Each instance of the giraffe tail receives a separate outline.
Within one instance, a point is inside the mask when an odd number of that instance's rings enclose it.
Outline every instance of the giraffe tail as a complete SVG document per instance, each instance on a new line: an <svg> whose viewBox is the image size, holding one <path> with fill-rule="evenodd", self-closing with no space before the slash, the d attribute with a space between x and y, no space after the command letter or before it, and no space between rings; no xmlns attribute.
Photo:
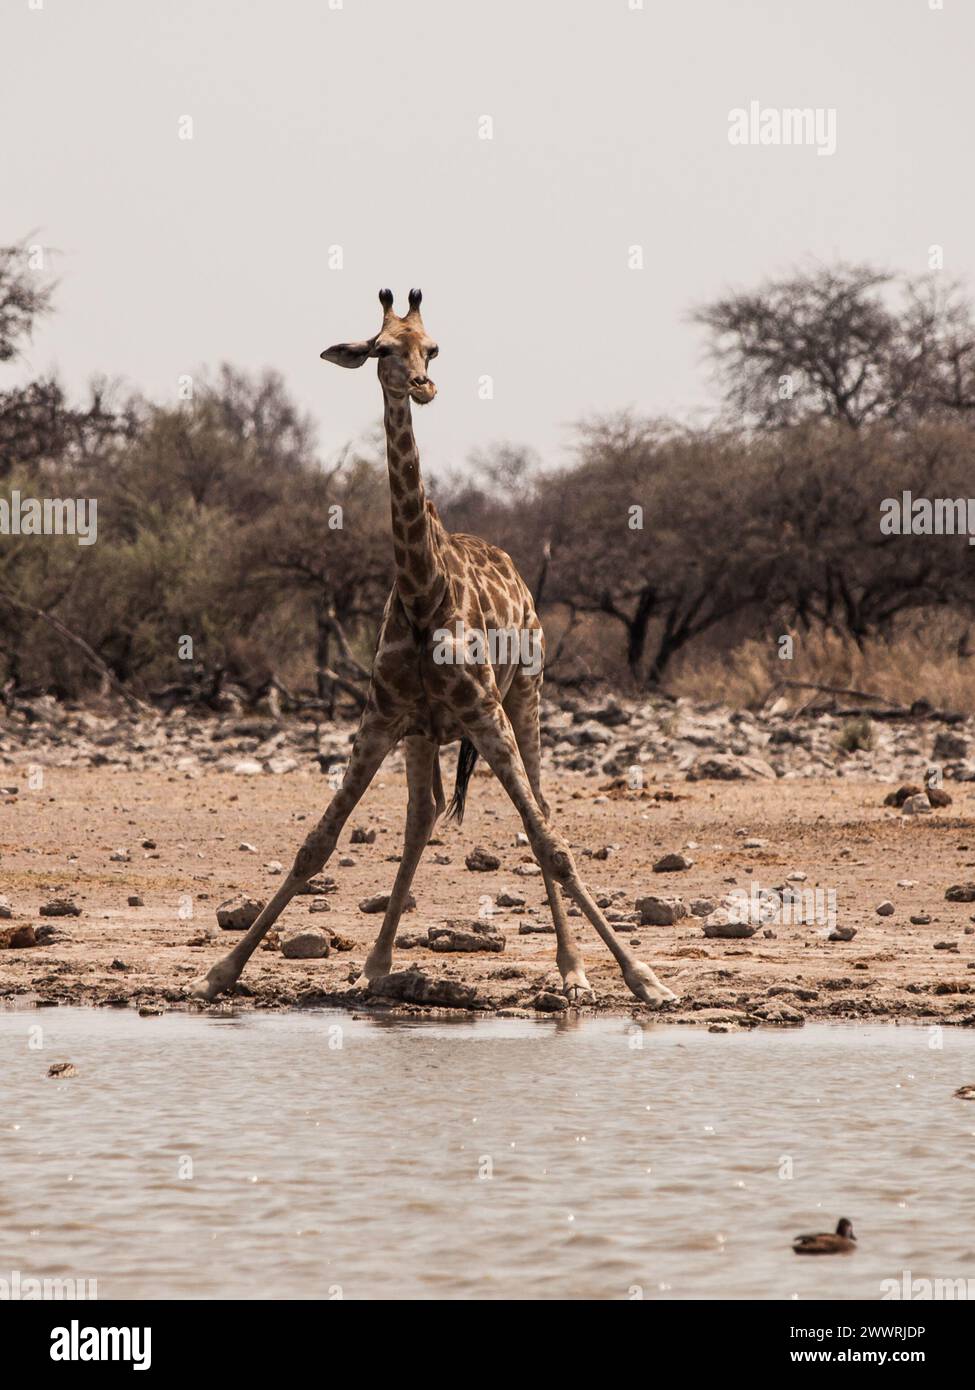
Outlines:
<svg viewBox="0 0 975 1390"><path fill-rule="evenodd" d="M447 810L447 820L454 819L459 825L463 821L468 785L478 757L477 751L470 739L462 738L458 757L454 793Z"/></svg>

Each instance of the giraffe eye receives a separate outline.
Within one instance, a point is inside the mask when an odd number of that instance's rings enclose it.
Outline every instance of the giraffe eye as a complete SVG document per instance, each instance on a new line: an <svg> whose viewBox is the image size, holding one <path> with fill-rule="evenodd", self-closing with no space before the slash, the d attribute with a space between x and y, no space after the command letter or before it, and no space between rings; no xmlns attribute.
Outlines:
<svg viewBox="0 0 975 1390"><path fill-rule="evenodd" d="M387 357L391 355L393 351L393 347L386 345L380 345L375 350L375 355L378 357Z"/></svg>

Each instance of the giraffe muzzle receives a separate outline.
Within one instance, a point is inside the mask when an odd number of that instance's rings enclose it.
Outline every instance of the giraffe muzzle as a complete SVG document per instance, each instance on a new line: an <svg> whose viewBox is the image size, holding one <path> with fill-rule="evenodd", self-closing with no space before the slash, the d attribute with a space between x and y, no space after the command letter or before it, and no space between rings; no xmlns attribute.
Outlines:
<svg viewBox="0 0 975 1390"><path fill-rule="evenodd" d="M425 378L420 382L410 385L409 392L412 400L419 405L431 403L437 393L437 388L431 379Z"/></svg>

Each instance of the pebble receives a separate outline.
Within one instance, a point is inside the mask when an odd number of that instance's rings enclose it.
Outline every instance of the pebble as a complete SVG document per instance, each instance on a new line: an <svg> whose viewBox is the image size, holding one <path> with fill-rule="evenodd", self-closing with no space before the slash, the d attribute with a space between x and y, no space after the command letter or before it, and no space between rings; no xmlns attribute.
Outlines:
<svg viewBox="0 0 975 1390"><path fill-rule="evenodd" d="M658 873L684 871L691 868L694 861L680 853L671 853L663 856L653 864L653 872Z"/></svg>
<svg viewBox="0 0 975 1390"><path fill-rule="evenodd" d="M651 895L636 900L635 906L640 915L640 922L645 925L674 925L688 915L688 910L681 897L664 898Z"/></svg>
<svg viewBox="0 0 975 1390"><path fill-rule="evenodd" d="M497 870L502 866L499 858L478 845L465 858L466 867L473 872L489 872Z"/></svg>
<svg viewBox="0 0 975 1390"><path fill-rule="evenodd" d="M65 898L55 898L46 903L41 905L39 909L40 915L50 917L81 916L81 909L72 900Z"/></svg>
<svg viewBox="0 0 975 1390"><path fill-rule="evenodd" d="M257 918L265 905L263 901L257 900L241 894L222 903L216 908L216 916L219 927L225 930L243 931L248 929Z"/></svg>
<svg viewBox="0 0 975 1390"><path fill-rule="evenodd" d="M304 927L290 930L281 934L281 952L284 957L290 959L320 959L329 956L329 938L326 932L316 927Z"/></svg>

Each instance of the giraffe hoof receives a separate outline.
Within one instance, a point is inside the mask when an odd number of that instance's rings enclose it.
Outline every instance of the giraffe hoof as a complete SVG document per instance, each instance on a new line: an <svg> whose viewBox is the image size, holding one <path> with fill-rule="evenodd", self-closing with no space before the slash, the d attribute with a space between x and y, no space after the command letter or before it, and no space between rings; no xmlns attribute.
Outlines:
<svg viewBox="0 0 975 1390"><path fill-rule="evenodd" d="M239 973L218 964L211 969L208 974L193 981L188 988L188 997L192 999L199 999L211 1003L219 994L233 987L237 980Z"/></svg>
<svg viewBox="0 0 975 1390"><path fill-rule="evenodd" d="M634 967L624 972L624 981L634 996L649 1007L656 1009L666 1005L679 1003L679 997L660 982L652 970L641 962L636 962Z"/></svg>
<svg viewBox="0 0 975 1390"><path fill-rule="evenodd" d="M596 996L583 971L579 970L573 970L564 979L563 994L572 1006L596 1004Z"/></svg>
<svg viewBox="0 0 975 1390"><path fill-rule="evenodd" d="M594 991L590 988L584 988L577 985L563 987L563 993L571 1006L590 1006L595 1004L596 1000Z"/></svg>

